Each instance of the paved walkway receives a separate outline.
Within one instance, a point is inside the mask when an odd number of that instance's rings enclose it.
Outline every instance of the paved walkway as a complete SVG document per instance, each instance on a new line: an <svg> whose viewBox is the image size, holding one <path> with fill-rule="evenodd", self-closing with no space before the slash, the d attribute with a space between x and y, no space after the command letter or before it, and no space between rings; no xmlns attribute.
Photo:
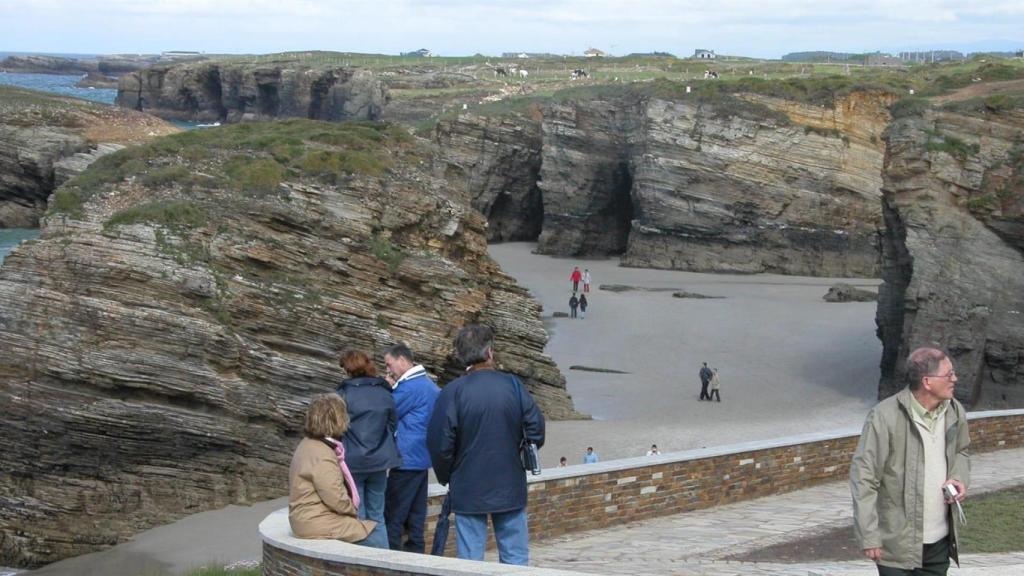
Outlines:
<svg viewBox="0 0 1024 576"><path fill-rule="evenodd" d="M729 575L836 576L874 575L878 572L868 561L792 564L730 561L728 557L783 542L788 542L850 524L852 517L848 484L843 481L786 494L624 525L618 528L574 533L531 544L531 565L604 574L647 575L725 576ZM1012 449L972 456L972 495L1024 484L1024 449ZM1024 553L1006 554L964 554L960 570L951 569L950 574L995 576L1024 574Z"/></svg>

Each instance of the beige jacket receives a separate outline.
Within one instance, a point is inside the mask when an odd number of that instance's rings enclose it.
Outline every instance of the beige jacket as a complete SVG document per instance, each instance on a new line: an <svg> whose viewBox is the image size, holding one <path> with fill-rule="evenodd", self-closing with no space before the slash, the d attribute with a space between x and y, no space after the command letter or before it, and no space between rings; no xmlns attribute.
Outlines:
<svg viewBox="0 0 1024 576"><path fill-rule="evenodd" d="M881 565L905 569L922 567L923 519L924 448L920 433L913 421L910 404L911 392L907 387L896 394L880 402L868 415L850 469L850 483L853 499L854 525L856 535L862 549L882 548ZM965 408L954 399L949 402L945 415L946 463L948 477L969 485L969 435ZM958 561L958 523L947 505L951 557Z"/></svg>
<svg viewBox="0 0 1024 576"><path fill-rule="evenodd" d="M342 473L335 453L323 440L304 438L297 447L292 459L289 476L289 521L293 533L297 538L337 539L349 542L358 542L366 538L376 525L374 521L357 519L357 511L346 489Z"/></svg>

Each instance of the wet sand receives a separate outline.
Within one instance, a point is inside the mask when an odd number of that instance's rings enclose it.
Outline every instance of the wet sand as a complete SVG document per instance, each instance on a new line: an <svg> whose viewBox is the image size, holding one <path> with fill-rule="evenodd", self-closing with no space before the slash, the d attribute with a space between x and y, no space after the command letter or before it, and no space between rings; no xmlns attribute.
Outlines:
<svg viewBox="0 0 1024 576"><path fill-rule="evenodd" d="M874 334L875 303L830 304L821 299L835 279L758 275L717 275L624 268L614 259L586 261L533 255L531 243L492 245L491 255L541 302L551 338L547 350L562 369L578 409L595 417L587 421L549 422L547 445L540 451L545 467L555 467L561 455L578 464L586 447L592 445L603 460L643 455L653 442L664 452L858 426L876 396L881 345ZM91 574L114 576L177 574L207 564L223 564L262 557L256 526L269 511L288 505L285 498L248 507L236 507L203 513L140 534L130 542L96 553L53 564L32 574L49 576ZM551 318L553 311L567 312L571 286L568 277L574 265L590 269L594 280L586 319ZM722 402L700 402L698 371L703 361L720 370ZM599 284L621 284L651 288L676 288L724 299L677 299L669 292L634 291L618 293L599 290ZM618 370L629 374L610 374L569 370L572 364ZM850 283L874 288L878 280L855 280Z"/></svg>

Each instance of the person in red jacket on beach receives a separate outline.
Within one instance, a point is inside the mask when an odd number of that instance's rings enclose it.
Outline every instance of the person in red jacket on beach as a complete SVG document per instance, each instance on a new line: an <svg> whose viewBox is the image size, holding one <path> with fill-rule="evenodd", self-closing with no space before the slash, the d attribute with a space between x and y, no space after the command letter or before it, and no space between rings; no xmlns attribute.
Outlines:
<svg viewBox="0 0 1024 576"><path fill-rule="evenodd" d="M577 265L573 270L570 276L573 286L573 292L578 292L579 283L582 278L582 274Z"/></svg>

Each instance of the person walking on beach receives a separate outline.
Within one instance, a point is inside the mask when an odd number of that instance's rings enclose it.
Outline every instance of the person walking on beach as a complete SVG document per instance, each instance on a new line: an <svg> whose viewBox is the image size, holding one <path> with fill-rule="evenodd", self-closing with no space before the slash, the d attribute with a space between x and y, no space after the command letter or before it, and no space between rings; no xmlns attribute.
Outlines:
<svg viewBox="0 0 1024 576"><path fill-rule="evenodd" d="M398 421L389 383L378 377L374 364L365 352L350 349L341 355L339 363L348 376L336 389L336 394L345 400L350 423L343 439L346 461L356 486L361 504L358 511L359 518L371 520L377 523L366 543L381 548L388 548L388 537L384 514L388 470L400 466L403 462L393 439Z"/></svg>
<svg viewBox="0 0 1024 576"><path fill-rule="evenodd" d="M542 447L545 437L545 423L543 415L525 386L514 375L497 370L493 347L494 333L489 327L477 324L464 326L457 334L454 343L456 355L467 373L446 385L440 393L428 428L427 443L438 482L448 486L452 512L456 514L457 556L462 559L483 560L487 541L488 515L493 525L500 563L527 565L529 558L527 514L527 484L519 449L523 439Z"/></svg>
<svg viewBox="0 0 1024 576"><path fill-rule="evenodd" d="M585 464L590 464L599 462L599 457L594 451L593 447L588 447L585 454L584 453L583 462Z"/></svg>
<svg viewBox="0 0 1024 576"><path fill-rule="evenodd" d="M582 274L577 265L573 270L570 276L570 279L572 283L572 289L574 293L578 291L580 282L582 278Z"/></svg>
<svg viewBox="0 0 1024 576"><path fill-rule="evenodd" d="M699 400L711 400L711 396L708 392L708 386L712 376L712 373L705 361L699 372L700 382L701 380L701 391Z"/></svg>
<svg viewBox="0 0 1024 576"><path fill-rule="evenodd" d="M719 377L717 368L713 369L710 384L711 391L708 398L709 402L712 398L716 398L717 403L721 401L719 389L720 385Z"/></svg>
<svg viewBox="0 0 1024 576"><path fill-rule="evenodd" d="M424 529L427 507L428 483L428 473L431 463L426 444L426 431L440 390L421 365L416 364L411 349L403 344L396 344L387 349L384 355L398 420L395 440L402 459L402 465L392 470L388 478L385 508L385 517L390 549L410 552L425 553ZM403 544L402 537L403 529L408 533L407 539Z"/></svg>
<svg viewBox="0 0 1024 576"><path fill-rule="evenodd" d="M582 276L583 288L583 293L590 293L591 275L589 269L585 269Z"/></svg>
<svg viewBox="0 0 1024 576"><path fill-rule="evenodd" d="M570 318L577 318L577 309L580 302L574 291L571 296L569 301L570 313Z"/></svg>
<svg viewBox="0 0 1024 576"><path fill-rule="evenodd" d="M911 353L906 362L907 387L881 401L869 412L850 467L849 479L852 492L855 534L865 556L875 562L880 576L921 574L946 575L951 557L958 563L958 526L964 519L958 504L966 497L970 466L968 451L970 441L965 409L953 396L957 378L951 361L945 353L933 348L919 348Z"/></svg>
<svg viewBox="0 0 1024 576"><path fill-rule="evenodd" d="M580 315L582 319L585 319L588 302L585 294L581 294L579 300Z"/></svg>

